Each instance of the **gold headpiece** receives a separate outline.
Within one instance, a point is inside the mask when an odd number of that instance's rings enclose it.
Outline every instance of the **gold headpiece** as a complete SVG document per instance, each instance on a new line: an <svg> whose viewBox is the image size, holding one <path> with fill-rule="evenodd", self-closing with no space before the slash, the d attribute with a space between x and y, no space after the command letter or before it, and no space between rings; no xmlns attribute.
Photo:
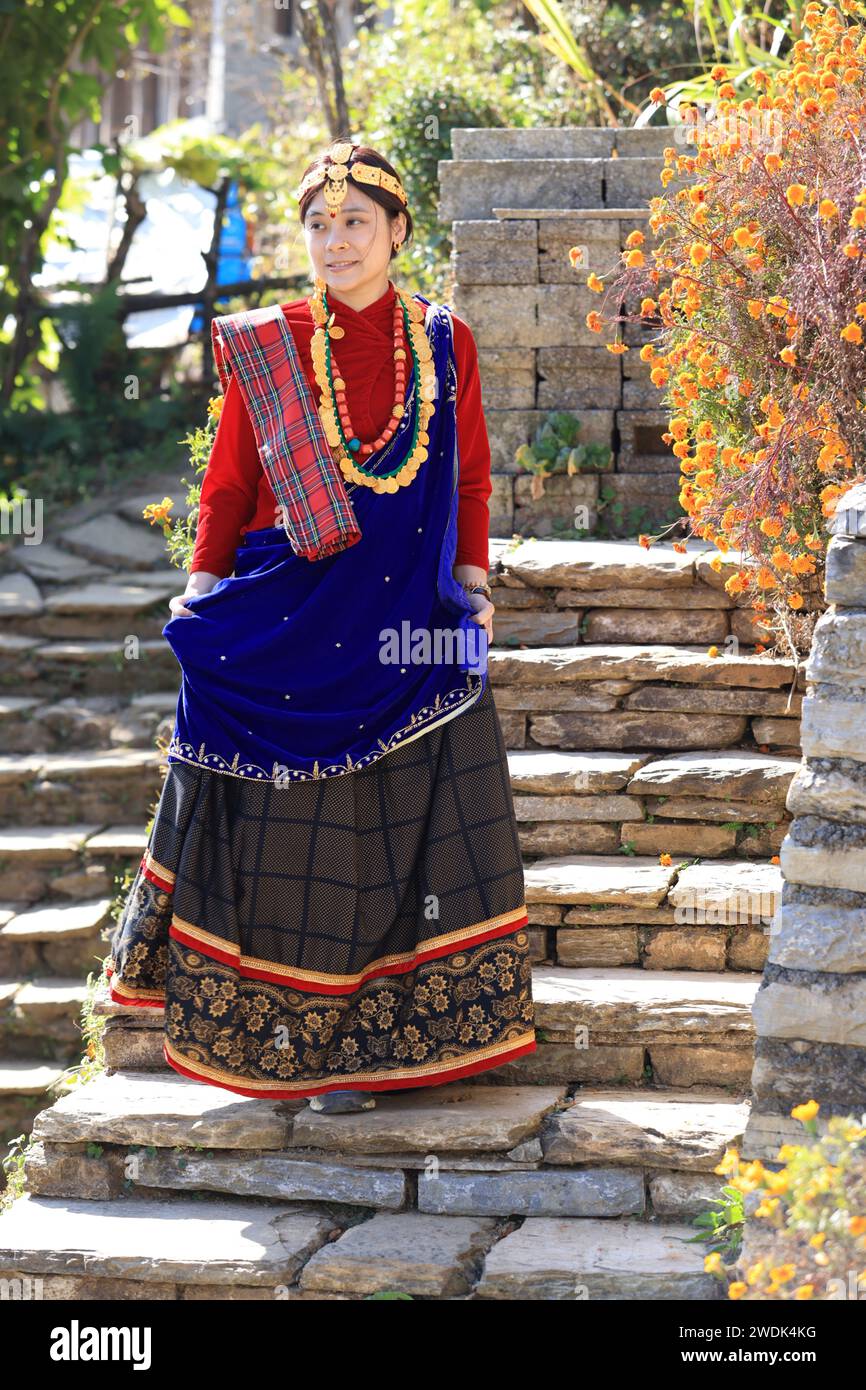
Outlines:
<svg viewBox="0 0 866 1390"><path fill-rule="evenodd" d="M350 142L339 142L332 145L323 157L330 161L324 168L325 180L323 190L326 205L331 217L335 217L345 198L349 174L359 184L377 185L396 195L406 206L409 202L400 180L379 167L359 161L349 164L352 152L358 146ZM307 174L295 191L299 202L309 188L320 183L324 174L320 166Z"/></svg>

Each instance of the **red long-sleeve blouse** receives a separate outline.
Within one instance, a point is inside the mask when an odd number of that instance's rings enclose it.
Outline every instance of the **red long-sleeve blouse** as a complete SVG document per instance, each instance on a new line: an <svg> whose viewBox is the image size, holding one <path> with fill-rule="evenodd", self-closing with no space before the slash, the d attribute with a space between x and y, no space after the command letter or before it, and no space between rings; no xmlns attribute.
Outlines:
<svg viewBox="0 0 866 1390"><path fill-rule="evenodd" d="M202 485L197 530L190 573L201 570L225 577L233 572L236 549L245 531L274 526L277 501L257 453L254 432L235 376L230 378ZM467 323L452 314L457 378L456 414L459 455L457 542L455 564L472 564L488 570L489 497L492 490L489 443L482 406L476 342ZM336 352L353 427L362 439L374 439L387 424L394 403L393 332L394 284L389 281L388 290L378 299L358 312L329 292L328 303L345 335L337 342ZM316 401L320 398L310 354L314 326L307 299L302 298L282 306Z"/></svg>

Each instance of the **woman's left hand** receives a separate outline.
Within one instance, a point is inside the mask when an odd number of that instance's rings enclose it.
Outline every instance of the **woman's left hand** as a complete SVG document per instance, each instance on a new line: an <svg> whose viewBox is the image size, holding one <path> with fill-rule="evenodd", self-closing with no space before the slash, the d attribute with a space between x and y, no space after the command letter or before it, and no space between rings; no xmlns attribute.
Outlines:
<svg viewBox="0 0 866 1390"><path fill-rule="evenodd" d="M472 620L484 627L487 634L488 644L492 644L493 636L492 621L496 606L482 593L474 593L468 592L466 596L475 612Z"/></svg>

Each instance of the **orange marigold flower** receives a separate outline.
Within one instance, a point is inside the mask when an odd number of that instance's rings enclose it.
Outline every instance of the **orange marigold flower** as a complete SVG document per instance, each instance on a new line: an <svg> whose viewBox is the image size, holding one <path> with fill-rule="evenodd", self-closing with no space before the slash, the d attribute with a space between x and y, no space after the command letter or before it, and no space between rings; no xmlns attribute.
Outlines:
<svg viewBox="0 0 866 1390"><path fill-rule="evenodd" d="M645 266L645 257L643 252L639 249L634 249L624 253L623 257L627 267L632 268L639 268Z"/></svg>
<svg viewBox="0 0 866 1390"><path fill-rule="evenodd" d="M727 592L732 595L743 593L747 587L747 581L745 577L742 573L737 573L726 580L724 587Z"/></svg>
<svg viewBox="0 0 866 1390"><path fill-rule="evenodd" d="M604 290L604 286L603 282L595 272L591 272L586 281L586 285L592 292L599 293Z"/></svg>
<svg viewBox="0 0 866 1390"><path fill-rule="evenodd" d="M797 360L797 355L795 350L789 346L780 351L780 359L788 365L794 365Z"/></svg>
<svg viewBox="0 0 866 1390"><path fill-rule="evenodd" d="M785 191L785 197L790 206L801 206L804 202L808 191L805 185L801 184L790 184Z"/></svg>
<svg viewBox="0 0 866 1390"><path fill-rule="evenodd" d="M692 243L689 249L689 259L694 266L698 267L706 261L710 254L710 249L706 243L696 241Z"/></svg>
<svg viewBox="0 0 866 1390"><path fill-rule="evenodd" d="M754 299L749 299L747 303L748 312L752 318L757 319L761 317L764 307L763 301Z"/></svg>
<svg viewBox="0 0 866 1390"><path fill-rule="evenodd" d="M840 332L840 338L853 344L859 344L863 342L863 331L858 324L851 322L844 327Z"/></svg>
<svg viewBox="0 0 866 1390"><path fill-rule="evenodd" d="M666 98L664 91L659 87L654 87L650 93L650 100L657 104L665 104Z"/></svg>
<svg viewBox="0 0 866 1390"><path fill-rule="evenodd" d="M661 866L667 867L672 865L672 856L668 853L663 852L659 854L659 862Z"/></svg>
<svg viewBox="0 0 866 1390"><path fill-rule="evenodd" d="M828 220L838 215L839 211L837 204L830 198L825 198L820 200L818 207L819 216L824 220Z"/></svg>
<svg viewBox="0 0 866 1390"><path fill-rule="evenodd" d="M715 658L719 656L719 649L716 645L711 645L707 650L707 655L712 658Z"/></svg>
<svg viewBox="0 0 866 1390"><path fill-rule="evenodd" d="M629 233L625 241L625 246L629 248L642 245L645 241L645 236L638 228Z"/></svg>
<svg viewBox="0 0 866 1390"><path fill-rule="evenodd" d="M629 349L627 345L619 341L609 344L605 344L606 349L613 354L620 355L628 351Z"/></svg>
<svg viewBox="0 0 866 1390"><path fill-rule="evenodd" d="M583 248L579 246L572 246L568 253L568 257L573 268L576 268L578 264L582 262L583 258Z"/></svg>
<svg viewBox="0 0 866 1390"><path fill-rule="evenodd" d="M735 244L741 249L748 249L752 247L754 243L754 234L747 226L738 226L734 231L732 235Z"/></svg>
<svg viewBox="0 0 866 1390"><path fill-rule="evenodd" d="M601 317L597 311L590 311L586 316L585 320L587 328L594 332L601 332L603 326Z"/></svg>
<svg viewBox="0 0 866 1390"><path fill-rule="evenodd" d="M759 587L763 589L770 589L778 587L778 582L775 576L767 566L761 566L758 570L756 577L756 581Z"/></svg>
<svg viewBox="0 0 866 1390"><path fill-rule="evenodd" d="M642 532L638 537L638 542L640 546L646 549L649 549L652 543L651 538Z"/></svg>
<svg viewBox="0 0 866 1390"><path fill-rule="evenodd" d="M802 608L804 604L804 598L802 594L798 592L794 592L788 596L788 605L794 610L798 610Z"/></svg>
<svg viewBox="0 0 866 1390"><path fill-rule="evenodd" d="M687 546L682 542L672 542L672 549L677 553L687 553Z"/></svg>
<svg viewBox="0 0 866 1390"><path fill-rule="evenodd" d="M772 864L779 865L780 863L780 855L776 854L771 857L770 861Z"/></svg>
<svg viewBox="0 0 866 1390"><path fill-rule="evenodd" d="M859 207L852 210L848 225L852 228L861 230L866 228L866 208Z"/></svg>
<svg viewBox="0 0 866 1390"><path fill-rule="evenodd" d="M641 300L640 311L640 315L647 317L653 315L657 312L657 305L655 300L650 297L646 297Z"/></svg>
<svg viewBox="0 0 866 1390"><path fill-rule="evenodd" d="M763 161L765 169L769 172L778 172L781 167L781 159L778 154L770 153L765 156Z"/></svg>
<svg viewBox="0 0 866 1390"><path fill-rule="evenodd" d="M776 517L767 517L762 520L759 525L760 532L769 537L777 537L781 534L782 528L782 523Z"/></svg>
<svg viewBox="0 0 866 1390"><path fill-rule="evenodd" d="M791 565L793 572L799 575L810 574L815 573L816 563L814 557L806 555L799 555L792 560Z"/></svg>

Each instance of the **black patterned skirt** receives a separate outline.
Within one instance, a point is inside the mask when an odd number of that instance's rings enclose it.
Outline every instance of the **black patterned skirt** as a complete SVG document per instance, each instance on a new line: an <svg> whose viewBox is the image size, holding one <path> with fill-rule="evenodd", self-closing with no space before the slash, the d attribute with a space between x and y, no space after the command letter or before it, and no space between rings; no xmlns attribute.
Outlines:
<svg viewBox="0 0 866 1390"><path fill-rule="evenodd" d="M277 785L170 762L148 843L112 938L107 966L112 1000L126 1005L164 1005L164 1055L168 1065L188 1077L245 1095L290 1098L341 1089L389 1090L445 1083L500 1065L536 1048L523 872L503 735L489 684L474 705L354 773Z"/></svg>

